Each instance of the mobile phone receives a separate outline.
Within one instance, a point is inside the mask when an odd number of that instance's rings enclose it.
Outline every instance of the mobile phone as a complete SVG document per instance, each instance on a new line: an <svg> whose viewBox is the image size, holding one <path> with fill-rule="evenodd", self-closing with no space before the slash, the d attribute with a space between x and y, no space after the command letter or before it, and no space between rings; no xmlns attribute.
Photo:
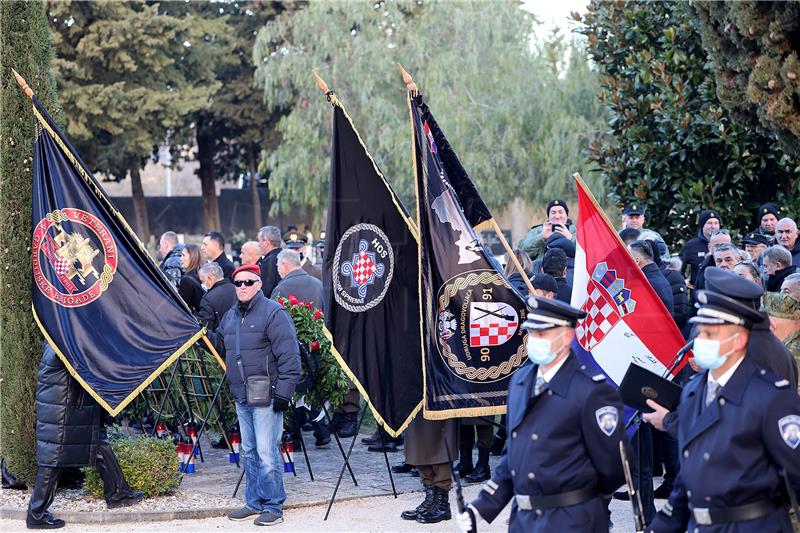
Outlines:
<svg viewBox="0 0 800 533"><path fill-rule="evenodd" d="M553 223L552 225L551 223L552 230L555 231L560 228L563 227L562 225L557 223Z"/></svg>

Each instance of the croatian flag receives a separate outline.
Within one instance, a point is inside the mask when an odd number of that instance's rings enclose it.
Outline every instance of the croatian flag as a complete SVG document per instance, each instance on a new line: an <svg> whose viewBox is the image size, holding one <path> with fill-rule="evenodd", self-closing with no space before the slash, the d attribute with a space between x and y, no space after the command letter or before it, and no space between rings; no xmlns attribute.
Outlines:
<svg viewBox="0 0 800 533"><path fill-rule="evenodd" d="M577 240L571 305L587 312L587 317L578 323L573 348L583 364L605 374L617 387L631 363L635 363L659 375L664 375L674 356L684 346L684 339L669 313L631 256L580 176L575 173L578 195L578 207Z"/></svg>

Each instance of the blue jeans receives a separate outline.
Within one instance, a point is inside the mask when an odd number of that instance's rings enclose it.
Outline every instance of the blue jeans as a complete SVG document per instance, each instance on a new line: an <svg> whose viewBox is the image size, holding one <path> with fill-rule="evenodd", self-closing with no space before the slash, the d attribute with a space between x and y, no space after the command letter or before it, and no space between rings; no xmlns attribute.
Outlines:
<svg viewBox="0 0 800 533"><path fill-rule="evenodd" d="M270 407L253 407L236 401L235 405L240 428L241 440L240 450L243 457L246 478L245 501L247 507L260 513L269 512L282 517L282 506L286 499L283 481L283 461L280 451L280 442L283 430L283 413L277 413Z"/></svg>

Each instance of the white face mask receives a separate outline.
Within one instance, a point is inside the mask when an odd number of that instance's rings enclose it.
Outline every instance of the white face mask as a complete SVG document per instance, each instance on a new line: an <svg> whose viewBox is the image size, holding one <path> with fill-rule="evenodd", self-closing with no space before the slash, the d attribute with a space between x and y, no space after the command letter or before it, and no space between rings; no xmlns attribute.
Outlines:
<svg viewBox="0 0 800 533"><path fill-rule="evenodd" d="M697 365L704 369L711 370L717 369L723 365L728 355L734 351L733 349L724 354L720 354L721 344L739 335L738 332L721 341L717 340L701 338L696 338L693 347L694 358Z"/></svg>
<svg viewBox="0 0 800 533"><path fill-rule="evenodd" d="M552 346L554 342L564 336L567 332L564 332L553 339L537 338L529 334L526 345L528 357L534 364L541 365L549 365L559 354L553 351Z"/></svg>

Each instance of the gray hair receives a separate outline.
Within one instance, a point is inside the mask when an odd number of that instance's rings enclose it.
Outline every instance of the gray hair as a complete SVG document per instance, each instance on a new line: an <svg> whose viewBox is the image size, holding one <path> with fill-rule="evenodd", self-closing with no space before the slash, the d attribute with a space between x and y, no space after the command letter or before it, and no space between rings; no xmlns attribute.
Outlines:
<svg viewBox="0 0 800 533"><path fill-rule="evenodd" d="M197 274L206 277L210 277L216 280L222 279L224 275L223 271L217 262L208 262L200 267Z"/></svg>
<svg viewBox="0 0 800 533"><path fill-rule="evenodd" d="M178 234L173 231L166 231L161 235L160 240L168 243L175 247L179 242Z"/></svg>
<svg viewBox="0 0 800 533"><path fill-rule="evenodd" d="M295 268L299 268L301 264L300 254L295 251L288 249L284 249L278 254L277 259L277 263L282 264Z"/></svg>
<svg viewBox="0 0 800 533"><path fill-rule="evenodd" d="M800 272L795 273L791 274L785 278L784 279L783 284L788 284L788 286L791 286L796 285L800 286Z"/></svg>
<svg viewBox="0 0 800 533"><path fill-rule="evenodd" d="M274 247L280 247L282 243L282 238L281 234L280 229L274 226L265 226L259 229L258 236L258 241L267 241L271 243Z"/></svg>
<svg viewBox="0 0 800 533"><path fill-rule="evenodd" d="M713 252L715 254L719 252L732 251L736 256L738 260L742 260L742 256L741 251L734 245L725 243L715 246Z"/></svg>
<svg viewBox="0 0 800 533"><path fill-rule="evenodd" d="M725 228L719 228L721 229L716 229L712 231L711 236L721 235L725 235L730 236L730 233L729 229Z"/></svg>
<svg viewBox="0 0 800 533"><path fill-rule="evenodd" d="M787 249L780 245L775 245L766 249L762 254L763 260L768 260L772 263L779 263L787 267L792 264L792 255Z"/></svg>
<svg viewBox="0 0 800 533"><path fill-rule="evenodd" d="M676 256L669 257L668 265L668 269L676 271L681 272L683 266L683 262L680 257Z"/></svg>

